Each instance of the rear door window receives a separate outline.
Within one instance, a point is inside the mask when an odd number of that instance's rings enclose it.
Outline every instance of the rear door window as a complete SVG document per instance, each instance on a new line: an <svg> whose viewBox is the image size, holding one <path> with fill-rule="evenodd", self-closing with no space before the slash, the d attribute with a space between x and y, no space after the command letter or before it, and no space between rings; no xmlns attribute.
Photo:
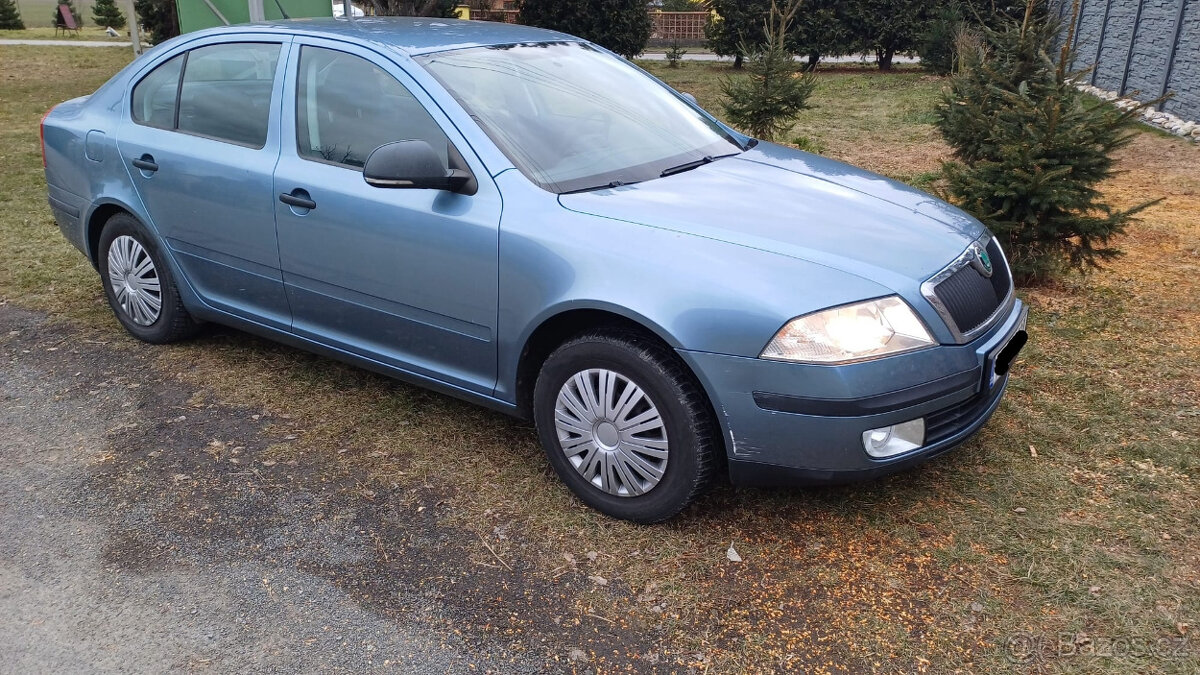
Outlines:
<svg viewBox="0 0 1200 675"><path fill-rule="evenodd" d="M142 125L174 130L255 148L264 148L269 126L270 106L281 46L277 43L228 43L201 47L175 57L155 68L134 86L131 96L131 114L134 121Z"/></svg>
<svg viewBox="0 0 1200 675"><path fill-rule="evenodd" d="M178 130L212 138L258 148L265 145L269 125L271 94L280 53L280 44L237 43L206 46L189 52L184 70L179 96Z"/></svg>

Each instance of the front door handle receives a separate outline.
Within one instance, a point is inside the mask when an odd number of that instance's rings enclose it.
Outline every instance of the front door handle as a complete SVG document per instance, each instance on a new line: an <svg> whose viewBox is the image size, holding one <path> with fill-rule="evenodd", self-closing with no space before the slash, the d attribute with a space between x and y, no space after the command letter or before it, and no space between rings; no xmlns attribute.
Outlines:
<svg viewBox="0 0 1200 675"><path fill-rule="evenodd" d="M315 209L316 203L311 199L306 191L301 189L296 189L289 193L280 193L279 200L284 203L298 208L309 209Z"/></svg>
<svg viewBox="0 0 1200 675"><path fill-rule="evenodd" d="M131 160L131 164L142 171L153 172L157 171L159 167L152 156L148 154L143 154L141 157Z"/></svg>

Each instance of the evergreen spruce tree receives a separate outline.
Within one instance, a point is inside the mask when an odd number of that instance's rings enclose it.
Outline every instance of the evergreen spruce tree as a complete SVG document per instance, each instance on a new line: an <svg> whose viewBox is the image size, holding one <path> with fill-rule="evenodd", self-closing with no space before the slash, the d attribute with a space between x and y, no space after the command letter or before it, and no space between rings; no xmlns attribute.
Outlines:
<svg viewBox="0 0 1200 675"><path fill-rule="evenodd" d="M569 33L591 41L627 58L631 58L643 52L652 32L652 25L644 0L519 0L518 5L520 23Z"/></svg>
<svg viewBox="0 0 1200 675"><path fill-rule="evenodd" d="M679 42L675 39L665 53L665 57L668 63L668 68L679 68L683 58L688 52L680 47Z"/></svg>
<svg viewBox="0 0 1200 675"><path fill-rule="evenodd" d="M763 31L766 37L766 44L756 52L747 44L743 48L750 56L745 77L737 79L726 77L721 83L726 114L733 123L757 138L772 140L790 128L800 111L809 107L806 102L816 86L815 74L802 72L785 45L788 28L800 4L798 0L794 0L786 10L780 10L773 0Z"/></svg>
<svg viewBox="0 0 1200 675"><path fill-rule="evenodd" d="M66 5L74 19L76 27L83 27L82 17L75 6L73 0L56 0L54 7L53 18L53 26L60 27L66 26L59 11L59 5Z"/></svg>
<svg viewBox="0 0 1200 675"><path fill-rule="evenodd" d="M115 0L95 0L92 10L92 17L95 24L101 27L110 27L118 30L123 29L126 25L126 18L116 4Z"/></svg>
<svg viewBox="0 0 1200 675"><path fill-rule="evenodd" d="M0 29L17 30L24 30L25 26L16 7L14 0L0 0Z"/></svg>
<svg viewBox="0 0 1200 675"><path fill-rule="evenodd" d="M920 38L917 49L920 56L921 66L926 70L939 75L946 75L954 71L954 62L955 38L959 31L964 29L967 25L964 19L962 10L956 2L952 2L936 9Z"/></svg>
<svg viewBox="0 0 1200 675"><path fill-rule="evenodd" d="M1097 185L1114 174L1113 151L1130 143L1138 109L1123 111L1081 93L1074 85L1081 73L1070 73L1072 34L1058 47L1059 23L1038 7L1043 0L1029 0L1024 17L995 29L982 27L988 48L959 56L959 69L939 102L937 126L954 151L955 160L942 165L948 197L983 221L999 237L1017 279L1024 282L1044 281L1066 270L1086 271L1120 254L1109 242L1135 220L1134 215L1154 202L1121 211L1104 202Z"/></svg>

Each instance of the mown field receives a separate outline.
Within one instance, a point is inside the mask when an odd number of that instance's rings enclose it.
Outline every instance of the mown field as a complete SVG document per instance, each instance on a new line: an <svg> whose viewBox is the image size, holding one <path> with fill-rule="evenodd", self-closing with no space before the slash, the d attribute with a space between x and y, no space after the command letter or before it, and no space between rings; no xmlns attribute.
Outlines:
<svg viewBox="0 0 1200 675"><path fill-rule="evenodd" d="M59 3L58 0L17 0L17 6L23 21L28 30L38 27L49 27L52 31L54 13ZM76 0L74 4L84 22L84 26L94 26L91 15L92 7L92 2L85 0ZM118 6L123 13L127 13L128 9L124 0L118 0ZM7 31L0 31L0 37L10 37Z"/></svg>
<svg viewBox="0 0 1200 675"><path fill-rule="evenodd" d="M656 658L593 649L590 667L597 671L693 669L710 672L831 671L986 671L1004 668L1059 672L1196 672L1200 623L1200 455L1200 146L1146 131L1121 156L1122 173L1103 190L1119 206L1165 196L1120 243L1127 253L1105 271L1020 293L1030 306L1030 344L1022 354L1006 402L982 433L957 451L914 471L864 485L832 489L753 490L719 487L671 523L646 528L609 520L583 507L553 477L528 426L450 399L232 331L212 331L191 342L159 350L157 367L200 385L216 400L268 411L299 439L271 450L282 461L317 452L364 472L363 496L383 486L413 486L443 495L438 517L477 534L479 565L510 564L554 592L563 574L595 576L608 582L571 597L581 611L658 640ZM111 317L94 271L60 236L46 207L36 122L52 103L91 91L128 60L127 51L0 47L0 302L47 312L85 338L124 344L131 341ZM888 75L850 68L821 74L817 96L785 141L927 187L948 151L929 122L942 80L910 70ZM728 66L690 63L677 71L653 62L644 66L718 112L719 80ZM518 629L537 626L537 619L514 618ZM744 562L725 558L731 542Z"/></svg>

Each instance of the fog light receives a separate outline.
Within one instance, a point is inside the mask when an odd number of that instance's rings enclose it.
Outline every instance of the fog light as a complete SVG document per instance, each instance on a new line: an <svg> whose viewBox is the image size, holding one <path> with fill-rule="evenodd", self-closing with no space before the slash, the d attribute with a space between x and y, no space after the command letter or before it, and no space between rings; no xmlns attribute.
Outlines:
<svg viewBox="0 0 1200 675"><path fill-rule="evenodd" d="M870 430L863 432L862 437L864 448L869 455L876 458L885 458L918 448L924 443L925 420L921 418L899 424Z"/></svg>

